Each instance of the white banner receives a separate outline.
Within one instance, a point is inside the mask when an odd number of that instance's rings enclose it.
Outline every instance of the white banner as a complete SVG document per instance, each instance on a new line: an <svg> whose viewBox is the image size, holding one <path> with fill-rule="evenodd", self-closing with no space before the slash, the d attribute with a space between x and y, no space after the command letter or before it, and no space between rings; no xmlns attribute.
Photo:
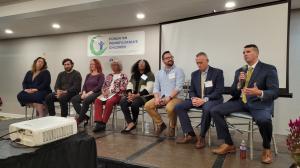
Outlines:
<svg viewBox="0 0 300 168"><path fill-rule="evenodd" d="M118 33L110 34L94 35L88 36L88 55L89 57L100 56L111 56L132 55L144 55L145 49L145 32L143 31L137 31L139 32Z"/></svg>

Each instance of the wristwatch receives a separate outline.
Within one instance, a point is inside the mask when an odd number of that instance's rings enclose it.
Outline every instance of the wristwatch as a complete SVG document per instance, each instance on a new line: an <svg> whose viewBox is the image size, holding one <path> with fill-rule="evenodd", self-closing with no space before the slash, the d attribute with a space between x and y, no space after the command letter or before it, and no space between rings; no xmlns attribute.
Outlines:
<svg viewBox="0 0 300 168"><path fill-rule="evenodd" d="M208 102L209 100L209 98L208 97L204 97L204 102Z"/></svg>

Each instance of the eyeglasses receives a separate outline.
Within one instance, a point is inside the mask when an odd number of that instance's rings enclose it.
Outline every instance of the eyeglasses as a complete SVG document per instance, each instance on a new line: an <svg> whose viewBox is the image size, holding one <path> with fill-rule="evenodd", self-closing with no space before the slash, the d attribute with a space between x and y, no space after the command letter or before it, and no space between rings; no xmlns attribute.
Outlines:
<svg viewBox="0 0 300 168"><path fill-rule="evenodd" d="M168 57L164 57L164 60L170 60L174 58L175 57L172 56Z"/></svg>

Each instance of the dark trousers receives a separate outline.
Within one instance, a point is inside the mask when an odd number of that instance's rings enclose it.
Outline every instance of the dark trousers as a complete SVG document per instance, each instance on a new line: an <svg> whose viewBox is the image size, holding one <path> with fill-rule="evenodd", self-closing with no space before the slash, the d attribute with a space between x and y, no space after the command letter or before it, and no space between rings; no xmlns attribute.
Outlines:
<svg viewBox="0 0 300 168"><path fill-rule="evenodd" d="M234 112L247 112L251 115L258 126L261 135L263 140L263 146L266 150L270 148L270 144L272 137L272 119L271 121L272 114L272 110L271 108L261 109L257 109L251 108L246 104L244 104L241 99L237 100L229 101L223 104L217 106L211 110L211 116L212 116L216 126L218 138L220 139L224 139L226 144L232 145L234 143L233 142L230 135L227 124L224 118L226 116Z"/></svg>
<svg viewBox="0 0 300 168"><path fill-rule="evenodd" d="M75 110L78 115L79 113L79 116L83 117L89 109L89 107L95 100L100 94L101 93L93 93L87 97L86 98L82 100L81 97L81 95L77 95L72 98L71 101Z"/></svg>
<svg viewBox="0 0 300 168"><path fill-rule="evenodd" d="M128 102L128 101L127 97L123 97L120 101L120 103L121 109L124 115L125 119L128 124L132 122L137 124L139 112L139 108L145 104L144 100L140 97L135 98L133 101L134 102ZM130 111L129 106L131 109L131 114Z"/></svg>
<svg viewBox="0 0 300 168"><path fill-rule="evenodd" d="M198 108L202 109L201 125L200 136L204 138L208 129L210 128L211 118L210 112L213 107L223 102L223 99L217 100L210 100L200 107L194 107L191 100L189 99L181 103L177 105L176 105L174 110L176 113L178 117L181 124L182 129L184 133L187 133L194 132L190 119L188 115L188 110L192 108Z"/></svg>
<svg viewBox="0 0 300 168"><path fill-rule="evenodd" d="M56 115L54 103L58 101L60 103L61 111L61 116L63 117L67 117L68 113L68 103L73 96L77 94L75 93L67 93L62 96L59 98L58 99L55 95L55 93L51 93L46 97L45 102L47 106L49 114L49 116L54 116Z"/></svg>

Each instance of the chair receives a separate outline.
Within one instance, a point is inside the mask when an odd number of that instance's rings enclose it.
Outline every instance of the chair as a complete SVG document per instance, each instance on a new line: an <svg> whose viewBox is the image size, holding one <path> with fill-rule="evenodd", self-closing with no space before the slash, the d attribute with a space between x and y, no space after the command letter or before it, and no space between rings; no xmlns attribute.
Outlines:
<svg viewBox="0 0 300 168"><path fill-rule="evenodd" d="M202 117L203 110L200 108L192 108L187 112L190 113L198 113L201 115L199 116L189 116L190 119L201 119ZM184 98L185 100L189 99L189 93L190 85L190 81L188 81L190 80L186 81L183 88ZM209 129L208 132L208 143L210 147L211 145L211 129ZM193 128L197 128L200 127L201 123L202 122L198 122L200 123ZM196 122L198 123L197 120ZM191 122L193 122L192 120Z"/></svg>
<svg viewBox="0 0 300 168"><path fill-rule="evenodd" d="M145 109L144 106L140 107L140 111L142 111L142 113L138 115L142 115L142 132L144 135L145 131L145 121L144 114L148 112L145 111Z"/></svg>
<svg viewBox="0 0 300 168"><path fill-rule="evenodd" d="M190 85L190 80L186 80L188 81L185 81L183 87L182 92L179 93L178 97L183 99L184 100L188 98ZM177 136L178 128L177 124L176 126L175 131L175 136ZM162 115L167 115L167 113L165 112L161 113L158 114ZM156 126L153 119L154 130L155 128L156 130ZM157 110L160 109L165 108L165 106L163 107L157 108ZM170 123L169 124L170 126Z"/></svg>
<svg viewBox="0 0 300 168"><path fill-rule="evenodd" d="M68 103L68 116L72 115L71 114L70 112L71 110L71 105L72 107L70 100ZM54 102L55 109L56 107L61 108L61 107L58 101Z"/></svg>
<svg viewBox="0 0 300 168"><path fill-rule="evenodd" d="M232 124L227 121L229 127L232 129L236 130L241 133L246 132L248 133L248 139L250 151L250 159L253 160L253 132L258 129L254 129L255 122L253 118L249 113L245 112L233 112L235 113L231 113L228 117L227 115L226 119L231 118L235 118L249 120L249 122L247 123L236 123ZM276 156L278 153L277 145L276 143L274 133L272 136L272 140ZM248 130L241 129L236 127L234 127L238 125L248 125ZM273 103L273 109L272 116L273 118L274 109L274 105ZM274 126L274 123L273 124Z"/></svg>
<svg viewBox="0 0 300 168"><path fill-rule="evenodd" d="M119 109L121 109L119 105L115 105L113 108L112 114L113 114L112 118L113 116L112 121L112 127L114 131L117 127L117 112L121 110Z"/></svg>
<svg viewBox="0 0 300 168"><path fill-rule="evenodd" d="M25 107L25 120L28 120L28 109L31 108L32 108L31 120L32 119L33 119L35 111L36 111L33 105L34 104L26 104Z"/></svg>
<svg viewBox="0 0 300 168"><path fill-rule="evenodd" d="M71 114L70 112L71 110L71 102L69 100L68 105L68 116L72 115Z"/></svg>
<svg viewBox="0 0 300 168"><path fill-rule="evenodd" d="M198 113L202 115L198 117L198 116L193 117L193 116L188 117L191 119L198 118L196 119L201 119L202 117L203 110L200 108L192 108L187 112L190 113ZM208 145L211 146L211 128L209 128L208 131ZM194 127L195 128L196 128L200 127L201 123L201 122L200 120L199 124ZM213 125L212 123L210 127L213 127Z"/></svg>
<svg viewBox="0 0 300 168"><path fill-rule="evenodd" d="M88 122L90 122L90 126L92 127L94 122L94 103L91 103L88 111L90 112L89 117L90 117L90 121Z"/></svg>

